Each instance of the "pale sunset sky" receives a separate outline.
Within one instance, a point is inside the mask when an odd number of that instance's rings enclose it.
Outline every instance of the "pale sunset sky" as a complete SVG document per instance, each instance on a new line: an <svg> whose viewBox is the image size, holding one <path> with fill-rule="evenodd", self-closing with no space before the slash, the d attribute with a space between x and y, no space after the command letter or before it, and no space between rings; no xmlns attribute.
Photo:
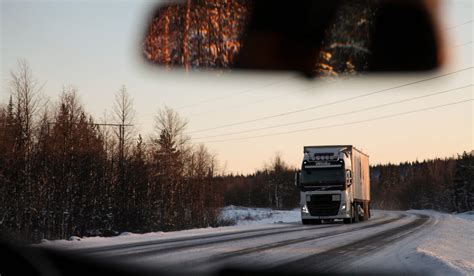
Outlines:
<svg viewBox="0 0 474 276"><path fill-rule="evenodd" d="M165 105L173 108L189 121L188 131L193 143L203 143L216 155L226 172L249 173L261 167L278 151L290 166L299 166L304 145L351 144L369 153L371 164L420 160L428 158L447 157L473 149L473 105L474 91L472 86L474 77L473 62L473 0L442 0L437 16L446 50L446 64L436 72L399 75L375 75L329 82L301 79L290 73L269 74L239 73L220 75L213 73L187 73L177 70L172 72L148 67L141 57L140 44L145 28L145 23L157 2L140 0L120 1L45 1L1 0L0 12L1 78L0 102L7 103L9 95L8 81L10 70L15 70L18 58L26 58L39 82L45 83L43 94L53 102L57 100L64 86L75 86L86 111L93 115L97 121L101 121L105 112L111 112L115 94L124 84L135 101L137 131L147 138L153 131L153 118L159 108ZM362 97L354 97L449 73L458 72L434 79Z"/></svg>

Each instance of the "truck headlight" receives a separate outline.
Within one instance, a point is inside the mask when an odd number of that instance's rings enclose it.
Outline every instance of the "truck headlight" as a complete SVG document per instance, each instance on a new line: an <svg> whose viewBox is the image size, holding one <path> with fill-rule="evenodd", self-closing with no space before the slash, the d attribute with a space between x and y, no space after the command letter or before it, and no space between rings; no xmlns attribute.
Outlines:
<svg viewBox="0 0 474 276"><path fill-rule="evenodd" d="M346 205L344 202L341 206L341 211L345 211L346 209Z"/></svg>
<svg viewBox="0 0 474 276"><path fill-rule="evenodd" d="M305 205L301 208L301 212L306 214L310 213L309 212L306 205Z"/></svg>

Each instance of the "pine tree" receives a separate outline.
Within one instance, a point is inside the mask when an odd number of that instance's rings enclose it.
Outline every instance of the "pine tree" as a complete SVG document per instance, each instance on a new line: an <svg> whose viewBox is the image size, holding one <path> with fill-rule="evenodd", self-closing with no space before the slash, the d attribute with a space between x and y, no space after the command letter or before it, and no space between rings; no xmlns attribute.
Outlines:
<svg viewBox="0 0 474 276"><path fill-rule="evenodd" d="M461 155L459 155L456 163L455 182L455 200L457 211L462 212L474 210L474 157L472 153L470 154L465 152Z"/></svg>

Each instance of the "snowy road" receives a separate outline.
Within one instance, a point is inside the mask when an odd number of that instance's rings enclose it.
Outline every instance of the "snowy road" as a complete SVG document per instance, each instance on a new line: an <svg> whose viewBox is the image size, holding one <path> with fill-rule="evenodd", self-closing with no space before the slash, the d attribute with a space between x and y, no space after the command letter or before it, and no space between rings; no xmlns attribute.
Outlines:
<svg viewBox="0 0 474 276"><path fill-rule="evenodd" d="M258 269L262 268L284 272L322 272L375 273L383 272L398 273L412 273L436 275L474 275L474 212L455 215L426 210L396 211L373 211L373 217L368 221L346 225L340 222L318 225L301 225L298 210L287 211L229 206L224 209L223 214L237 221L237 226L195 229L173 232L160 232L144 234L124 233L117 237L108 238L96 237L82 239L76 237L69 240L45 241L39 246L65 249L76 254L84 255L102 261L187 274L200 272L204 273L217 271L223 268Z"/></svg>
<svg viewBox="0 0 474 276"><path fill-rule="evenodd" d="M253 268L265 268L283 271L322 272L413 272L426 272L443 274L464 273L444 265L433 266L432 259L426 259L424 264L419 255L416 266L412 266L409 259L414 257L406 247L415 244L422 236L429 235L435 225L439 223L439 218L430 214L408 212L378 211L370 221L347 225L340 223L317 225L301 225L298 221L281 223L251 225L232 227L210 228L199 231L195 230L176 232L181 234L165 236L158 239L149 239L140 241L72 249L73 252L114 262L157 268L161 270L186 272L212 272L224 267Z"/></svg>

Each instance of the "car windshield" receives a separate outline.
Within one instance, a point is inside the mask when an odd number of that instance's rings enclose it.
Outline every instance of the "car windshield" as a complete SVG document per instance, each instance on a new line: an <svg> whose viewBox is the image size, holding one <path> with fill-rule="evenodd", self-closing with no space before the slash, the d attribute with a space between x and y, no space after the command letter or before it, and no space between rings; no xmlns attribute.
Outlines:
<svg viewBox="0 0 474 276"><path fill-rule="evenodd" d="M311 274L372 274L473 275L474 261L472 241L474 225L473 181L474 169L473 132L473 0L155 0L0 0L0 250L11 248L0 261L0 275L29 275L22 270L39 270L40 275L84 275L95 269L123 274L167 275L232 274L234 267L239 275L307 272Z"/></svg>

